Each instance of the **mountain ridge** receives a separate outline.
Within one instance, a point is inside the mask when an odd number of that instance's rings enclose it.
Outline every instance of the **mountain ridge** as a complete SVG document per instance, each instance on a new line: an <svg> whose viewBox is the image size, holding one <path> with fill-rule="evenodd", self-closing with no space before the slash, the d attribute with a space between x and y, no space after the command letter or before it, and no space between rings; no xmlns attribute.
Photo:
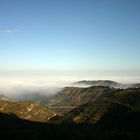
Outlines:
<svg viewBox="0 0 140 140"><path fill-rule="evenodd" d="M113 81L109 80L83 80L81 81L75 82L74 85L77 86L75 85L80 86L80 85L83 86L81 85L94 86L108 86L112 88L119 88L123 89L130 88L140 88L140 83L129 84L125 84Z"/></svg>

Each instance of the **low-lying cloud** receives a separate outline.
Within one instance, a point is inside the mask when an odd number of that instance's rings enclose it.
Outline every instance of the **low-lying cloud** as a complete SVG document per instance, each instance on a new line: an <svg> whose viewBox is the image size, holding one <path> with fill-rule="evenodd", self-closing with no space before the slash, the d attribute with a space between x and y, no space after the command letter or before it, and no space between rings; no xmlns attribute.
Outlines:
<svg viewBox="0 0 140 140"><path fill-rule="evenodd" d="M10 98L20 100L29 100L41 98L45 98L47 96L53 95L61 91L64 87L69 86L74 86L87 87L87 85L75 85L72 83L82 80L113 80L118 82L133 83L138 82L140 81L140 77L133 77L135 78L129 77L125 78L125 77L120 78L118 77L115 78L111 77L75 77L69 76L65 77L59 76L24 76L20 77L16 76L0 76L0 95L4 95Z"/></svg>
<svg viewBox="0 0 140 140"><path fill-rule="evenodd" d="M63 89L63 87L70 85L70 82L54 81L49 81L47 78L46 80L43 78L21 78L0 78L0 93L1 95L5 95L9 97L9 98L21 100L27 99L32 100L32 98L37 98L46 96L53 95L57 93Z"/></svg>

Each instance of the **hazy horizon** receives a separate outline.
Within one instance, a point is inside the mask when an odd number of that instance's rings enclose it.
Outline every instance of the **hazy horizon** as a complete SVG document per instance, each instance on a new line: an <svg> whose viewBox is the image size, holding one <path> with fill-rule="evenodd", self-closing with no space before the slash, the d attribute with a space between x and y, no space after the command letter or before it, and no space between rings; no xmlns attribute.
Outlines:
<svg viewBox="0 0 140 140"><path fill-rule="evenodd" d="M21 1L17 0L0 0L0 78L1 84L0 89L4 88L2 85L6 87L32 85L32 88L50 85L65 84L81 80L111 80L123 83L136 83L140 82L140 25L140 0L68 0L25 0Z"/></svg>

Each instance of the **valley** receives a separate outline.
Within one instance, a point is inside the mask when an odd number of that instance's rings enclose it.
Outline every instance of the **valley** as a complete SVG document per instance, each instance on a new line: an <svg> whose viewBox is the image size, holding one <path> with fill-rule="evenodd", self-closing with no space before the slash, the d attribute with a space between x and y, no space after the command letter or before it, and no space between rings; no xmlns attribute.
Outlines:
<svg viewBox="0 0 140 140"><path fill-rule="evenodd" d="M140 139L139 131L140 121L139 119L140 115L140 88L135 87L131 88L117 88L106 85L97 85L86 87L65 87L60 91L56 94L42 99L44 100L39 99L39 101L16 101L12 100L4 95L1 95L0 104L0 130L1 138L9 138L13 137L13 140L20 139L24 139L20 136L24 136L24 138L43 139L43 137L51 139L73 139L71 140L81 139L86 140L87 138L101 140L105 140L109 139L114 140L125 138L129 140L134 139ZM7 131L9 135L6 135Z"/></svg>

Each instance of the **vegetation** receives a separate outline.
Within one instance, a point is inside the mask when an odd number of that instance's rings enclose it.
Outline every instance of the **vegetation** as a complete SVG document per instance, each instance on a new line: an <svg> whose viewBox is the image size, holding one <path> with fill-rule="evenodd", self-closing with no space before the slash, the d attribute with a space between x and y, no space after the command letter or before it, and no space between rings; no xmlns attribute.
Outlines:
<svg viewBox="0 0 140 140"><path fill-rule="evenodd" d="M125 89L117 89L106 87L99 86L99 87L80 88L72 87L66 87L63 91L47 100L50 100L48 105L54 106L59 105L73 105L73 109L67 108L71 111L60 111L64 108L59 108L61 115L57 115L51 110L44 106L34 102L24 102L0 101L0 109L2 113L0 113L0 138L3 139L21 140L26 139L32 139L36 140L40 139L44 140L45 139L54 140L58 139L65 140L65 139L70 140L85 140L89 139L98 140L117 140L119 139L136 140L140 139L140 118L140 88L131 89L133 88ZM31 118L24 118L30 115L31 115ZM36 121L42 121L42 119L44 123L38 122Z"/></svg>
<svg viewBox="0 0 140 140"><path fill-rule="evenodd" d="M56 114L56 113L44 106L38 103L29 101L19 102L9 101L5 101L1 100L0 103L0 112L1 112L9 114L14 114L14 116L17 116L23 119L25 119L35 121L45 122L50 118Z"/></svg>

